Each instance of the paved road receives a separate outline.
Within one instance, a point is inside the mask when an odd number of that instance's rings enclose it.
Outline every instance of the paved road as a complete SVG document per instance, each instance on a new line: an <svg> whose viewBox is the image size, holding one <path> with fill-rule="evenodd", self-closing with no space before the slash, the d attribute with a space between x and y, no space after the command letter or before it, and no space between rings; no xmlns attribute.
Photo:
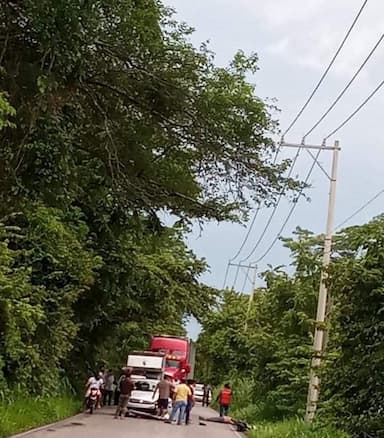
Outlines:
<svg viewBox="0 0 384 438"><path fill-rule="evenodd" d="M218 415L208 408L203 408L196 405L192 412L192 424L185 426L181 426L166 424L160 421L137 418L126 418L123 420L114 420L113 415L114 411L108 408L98 411L91 415L82 414L58 426L49 428L38 432L29 433L26 438L235 438L241 436L232 430L229 426L221 424L209 423L205 426L198 425L198 415L207 416L213 416Z"/></svg>

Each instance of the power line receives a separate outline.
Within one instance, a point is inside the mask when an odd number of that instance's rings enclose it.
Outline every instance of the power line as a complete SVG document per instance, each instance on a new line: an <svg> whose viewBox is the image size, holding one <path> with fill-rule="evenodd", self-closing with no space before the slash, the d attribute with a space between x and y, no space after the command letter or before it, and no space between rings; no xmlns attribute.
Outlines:
<svg viewBox="0 0 384 438"><path fill-rule="evenodd" d="M251 223L243 240L243 241L235 255L228 261L227 265L222 289L224 289L226 285L228 277L231 264L239 255L243 249L248 240L248 239L256 221L259 212L261 208L261 202L259 202L253 218ZM273 166L276 162L279 154L281 150L281 146L283 140L281 139L276 150L276 152L273 161ZM233 287L237 281L238 273L239 275L239 268L236 273L234 282Z"/></svg>
<svg viewBox="0 0 384 438"><path fill-rule="evenodd" d="M254 225L256 221L256 219L261 208L261 202L259 202L253 218L251 223L243 240L243 241L235 255L229 260L228 265L229 266L231 262L235 260L239 255L247 242ZM272 164L274 165L276 162L281 149L282 140L281 140L278 145Z"/></svg>
<svg viewBox="0 0 384 438"><path fill-rule="evenodd" d="M355 111L354 111L336 128L329 134L325 137L325 140L329 139L329 138L335 134L349 122L374 96L382 87L384 84L384 80L380 82L380 83L364 101L357 107Z"/></svg>
<svg viewBox="0 0 384 438"><path fill-rule="evenodd" d="M335 230L337 230L347 223L356 216L367 207L372 203L384 193L384 189L382 189L365 203L352 214L348 217L335 228Z"/></svg>
<svg viewBox="0 0 384 438"><path fill-rule="evenodd" d="M332 110L340 100L343 96L363 69L378 47L382 42L384 38L384 32L375 44L370 52L358 69L344 88L329 107L321 117L311 128L308 132L304 135L303 140L314 131Z"/></svg>
<svg viewBox="0 0 384 438"><path fill-rule="evenodd" d="M239 255L243 249L248 240L250 234L256 221L258 214L261 208L261 204L260 202L256 210L251 223L247 231L245 238L244 238L242 243L237 252L230 260L230 262L234 261Z"/></svg>
<svg viewBox="0 0 384 438"><path fill-rule="evenodd" d="M305 103L291 123L286 130L283 135L283 137L290 131L302 114L309 104L321 85L343 47L353 29L365 7L368 1L369 0L364 0L364 1L359 11L348 30L341 43L326 69L315 87Z"/></svg>
<svg viewBox="0 0 384 438"><path fill-rule="evenodd" d="M270 216L259 238L250 253L245 258L240 261L240 263L243 263L247 261L255 252L259 246L265 235L270 225L277 210L281 200L284 193L284 188L280 193L278 199ZM292 174L293 170L298 158L301 151L301 149L298 149L295 156L290 168L287 178L290 178Z"/></svg>
<svg viewBox="0 0 384 438"><path fill-rule="evenodd" d="M307 186L309 180L312 173L317 162L322 149L319 149L311 166L304 181L304 185L301 189L297 197L295 198L294 203L291 208L277 235L264 253L257 260L252 263L257 264L258 263L267 256L281 236L281 235L289 221L295 210L298 203L299 198L302 194L305 186Z"/></svg>

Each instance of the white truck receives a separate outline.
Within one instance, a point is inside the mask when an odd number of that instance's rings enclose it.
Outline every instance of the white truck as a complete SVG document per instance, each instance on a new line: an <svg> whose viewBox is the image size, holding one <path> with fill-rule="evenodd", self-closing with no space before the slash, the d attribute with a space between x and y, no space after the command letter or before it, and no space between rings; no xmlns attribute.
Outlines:
<svg viewBox="0 0 384 438"><path fill-rule="evenodd" d="M128 411L137 411L155 414L157 409L158 392L153 398L153 393L159 381L163 380L166 362L166 355L162 353L150 352L134 352L128 355L127 367L131 369L131 379L134 381L135 387L131 394L128 403Z"/></svg>

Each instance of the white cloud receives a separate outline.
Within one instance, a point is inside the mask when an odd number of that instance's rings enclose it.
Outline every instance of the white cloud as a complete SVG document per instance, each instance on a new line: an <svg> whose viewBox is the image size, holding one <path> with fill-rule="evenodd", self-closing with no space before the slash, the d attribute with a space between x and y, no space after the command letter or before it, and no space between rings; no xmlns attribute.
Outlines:
<svg viewBox="0 0 384 438"><path fill-rule="evenodd" d="M362 4L362 0L268 0L239 0L241 8L246 8L249 14L252 14L259 24L269 36L270 44L265 48L265 52L281 56L287 61L309 68L323 70L328 63ZM351 70L356 68L362 61L384 30L382 18L384 14L384 0L371 0L367 5L353 31L343 50L340 54L332 72L343 76L351 76ZM384 49L380 48L369 66L368 70L377 68L378 59L383 57Z"/></svg>

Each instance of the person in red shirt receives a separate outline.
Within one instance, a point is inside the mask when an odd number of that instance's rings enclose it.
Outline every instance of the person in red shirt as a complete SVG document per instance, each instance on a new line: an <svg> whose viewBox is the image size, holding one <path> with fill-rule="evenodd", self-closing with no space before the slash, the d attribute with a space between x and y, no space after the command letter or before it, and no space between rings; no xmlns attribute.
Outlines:
<svg viewBox="0 0 384 438"><path fill-rule="evenodd" d="M228 414L229 407L231 403L233 393L229 383L228 383L226 384L225 384L223 390L222 388L217 398L218 403L219 401L220 411L220 417L227 416Z"/></svg>

